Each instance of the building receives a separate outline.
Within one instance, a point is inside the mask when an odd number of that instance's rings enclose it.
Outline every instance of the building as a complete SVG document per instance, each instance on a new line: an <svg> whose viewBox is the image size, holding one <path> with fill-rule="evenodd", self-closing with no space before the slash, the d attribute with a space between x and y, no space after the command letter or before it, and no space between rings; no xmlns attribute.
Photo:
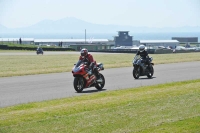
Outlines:
<svg viewBox="0 0 200 133"><path fill-rule="evenodd" d="M74 49L78 51L83 48L87 48L89 51L93 51L105 49L111 49L112 45L113 47L114 45L111 40L105 39L35 39L35 44L37 45L54 46L59 46L59 45L62 41L62 47L67 48L69 47Z"/></svg>
<svg viewBox="0 0 200 133"><path fill-rule="evenodd" d="M64 48L68 48L69 47L73 48L78 51L82 48L87 48L89 50L98 51L96 50L110 49L114 46L114 42L113 40L103 39L43 39L25 38L21 38L22 42L22 44L30 44L42 46L60 46ZM0 44L10 43L19 44L19 38L0 38Z"/></svg>
<svg viewBox="0 0 200 133"><path fill-rule="evenodd" d="M95 45L99 45L106 44L110 41L107 39L35 39L35 44L38 45L54 46L60 46L58 45L62 43L62 47L72 47L78 50L83 47L84 47L84 45L88 47L90 46L88 45L91 45L90 49L97 49L92 47Z"/></svg>
<svg viewBox="0 0 200 133"><path fill-rule="evenodd" d="M177 46L179 46L179 41L175 40L140 40L140 44L142 44L146 46L148 49L148 47L152 47L155 48L159 46L163 46L167 48L168 47L172 48L173 49Z"/></svg>
<svg viewBox="0 0 200 133"><path fill-rule="evenodd" d="M109 50L110 49L115 45L109 44L104 43L106 44L97 44L93 43L93 44L84 43L82 44L70 44L70 46L68 47L75 49L76 51L80 51L83 47L84 48L88 49L88 51L95 51L104 50Z"/></svg>
<svg viewBox="0 0 200 133"><path fill-rule="evenodd" d="M133 46L139 46L140 44L140 40L133 40Z"/></svg>
<svg viewBox="0 0 200 133"><path fill-rule="evenodd" d="M133 37L129 35L129 31L118 31L118 36L116 36L114 37L115 47L124 46L132 46L133 44Z"/></svg>

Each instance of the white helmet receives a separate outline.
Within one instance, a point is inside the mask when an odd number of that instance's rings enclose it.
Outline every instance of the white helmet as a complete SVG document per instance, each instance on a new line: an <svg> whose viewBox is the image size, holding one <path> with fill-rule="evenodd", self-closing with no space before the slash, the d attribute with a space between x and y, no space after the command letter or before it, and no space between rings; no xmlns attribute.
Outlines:
<svg viewBox="0 0 200 133"><path fill-rule="evenodd" d="M139 51L142 52L145 50L145 46L144 45L140 45L139 47Z"/></svg>
<svg viewBox="0 0 200 133"><path fill-rule="evenodd" d="M80 53L81 52L82 59L83 58L85 58L88 54L88 50L86 48L82 48L84 49L81 49Z"/></svg>

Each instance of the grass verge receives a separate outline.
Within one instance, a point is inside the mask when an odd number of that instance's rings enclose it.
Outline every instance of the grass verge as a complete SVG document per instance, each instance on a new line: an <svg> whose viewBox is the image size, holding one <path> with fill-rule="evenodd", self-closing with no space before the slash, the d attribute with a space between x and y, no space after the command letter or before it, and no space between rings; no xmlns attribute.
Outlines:
<svg viewBox="0 0 200 133"><path fill-rule="evenodd" d="M3 108L0 109L0 133L33 133L37 132L46 133L56 132L63 133L70 133L77 132L86 133L103 132L101 133L110 132L114 133L125 132L141 132L145 133L152 132L178 132L176 133L185 132L200 132L200 78L199 80L195 80L156 85L122 90L102 92L89 95L84 95L82 96L55 100L25 104Z"/></svg>
<svg viewBox="0 0 200 133"><path fill-rule="evenodd" d="M16 76L27 75L40 74L51 73L68 72L72 70L73 64L77 62L79 55L75 54L67 54L63 55L32 55L16 55L0 56L0 77L5 77ZM124 67L128 67L132 66L132 60L135 55L136 54L94 54L93 56L97 62L102 62L104 65L105 69L110 68ZM168 54L157 54L149 55L154 58L153 62L156 64L175 63L179 62L200 61L200 52L196 52L198 53L190 53Z"/></svg>

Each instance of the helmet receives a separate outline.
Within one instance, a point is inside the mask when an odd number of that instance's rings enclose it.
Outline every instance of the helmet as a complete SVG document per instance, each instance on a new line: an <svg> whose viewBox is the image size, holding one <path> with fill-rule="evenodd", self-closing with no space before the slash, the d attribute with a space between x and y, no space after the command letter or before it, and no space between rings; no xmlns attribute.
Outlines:
<svg viewBox="0 0 200 133"><path fill-rule="evenodd" d="M140 45L139 47L139 51L142 52L145 50L145 46L144 45Z"/></svg>
<svg viewBox="0 0 200 133"><path fill-rule="evenodd" d="M81 53L80 51L82 58L83 56L83 58L87 56L88 52L89 51L85 48L81 49Z"/></svg>

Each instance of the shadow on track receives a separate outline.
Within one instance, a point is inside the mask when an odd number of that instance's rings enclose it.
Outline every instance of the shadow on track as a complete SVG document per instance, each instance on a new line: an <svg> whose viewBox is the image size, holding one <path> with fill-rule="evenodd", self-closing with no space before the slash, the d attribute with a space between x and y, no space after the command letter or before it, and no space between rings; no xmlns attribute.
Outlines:
<svg viewBox="0 0 200 133"><path fill-rule="evenodd" d="M93 93L97 92L106 91L108 89L104 89L100 90L84 90L81 92L79 93Z"/></svg>

